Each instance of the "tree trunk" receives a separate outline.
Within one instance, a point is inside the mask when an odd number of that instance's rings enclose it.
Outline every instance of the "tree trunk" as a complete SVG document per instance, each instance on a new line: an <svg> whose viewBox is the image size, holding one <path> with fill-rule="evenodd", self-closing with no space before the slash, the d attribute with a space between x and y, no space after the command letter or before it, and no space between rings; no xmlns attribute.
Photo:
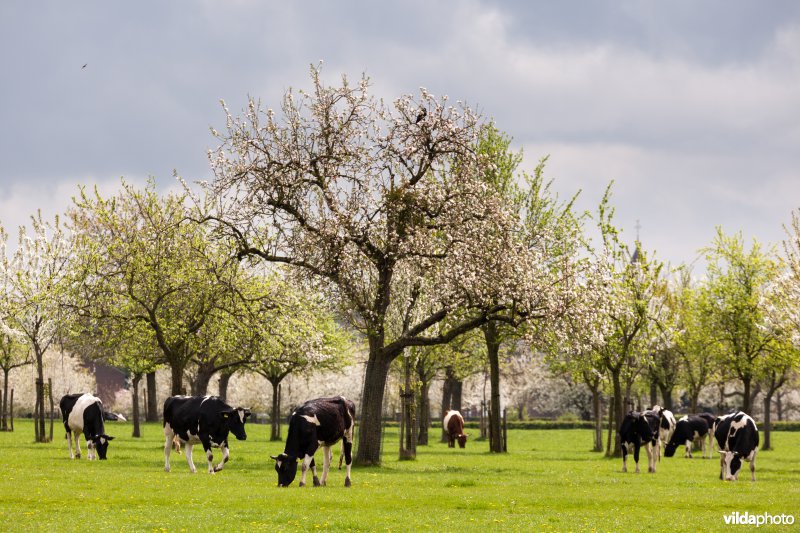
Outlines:
<svg viewBox="0 0 800 533"><path fill-rule="evenodd" d="M673 408L673 404L672 393L673 387L668 387L659 385L661 393L662 399L662 406L663 408L671 411Z"/></svg>
<svg viewBox="0 0 800 533"><path fill-rule="evenodd" d="M171 395L180 395L184 393L183 386L183 367L176 365L171 365L171 376L172 380L171 389Z"/></svg>
<svg viewBox="0 0 800 533"><path fill-rule="evenodd" d="M606 456L610 457L612 454L611 446L612 444L612 437L614 430L615 420L614 420L616 408L615 407L615 398L611 398L611 401L609 402L608 425L607 437L606 452Z"/></svg>
<svg viewBox="0 0 800 533"><path fill-rule="evenodd" d="M8 431L8 421L7 417L8 411L8 398L9 374L9 370L4 369L4 382L2 398L2 404L0 408L2 411L2 415L0 418L0 430L4 431Z"/></svg>
<svg viewBox="0 0 800 533"><path fill-rule="evenodd" d="M650 406L651 408L658 404L658 385L655 380L652 380L650 384L650 396L649 394Z"/></svg>
<svg viewBox="0 0 800 533"><path fill-rule="evenodd" d="M751 378L742 378L743 389L743 397L742 401L743 403L742 407L742 411L749 414L751 413Z"/></svg>
<svg viewBox="0 0 800 533"><path fill-rule="evenodd" d="M463 381L459 379L454 378L453 380L451 392L451 409L456 410L460 412L462 411L463 389Z"/></svg>
<svg viewBox="0 0 800 533"><path fill-rule="evenodd" d="M53 395L52 378L48 378L48 392L50 407L50 413L49 420L50 418L49 429L49 442L53 441L54 412L54 402Z"/></svg>
<svg viewBox="0 0 800 533"><path fill-rule="evenodd" d="M777 417L778 421L783 421L783 407L782 398L783 394L782 391L778 391L775 396L776 409L777 413Z"/></svg>
<svg viewBox="0 0 800 533"><path fill-rule="evenodd" d="M146 413L148 422L155 422L159 420L158 412L156 378L156 372L154 371L146 374L147 388L147 408Z"/></svg>
<svg viewBox="0 0 800 533"><path fill-rule="evenodd" d="M413 392L412 371L410 357L404 357L404 379L405 383L401 393L402 407L402 411L401 415L403 418L402 425L405 429L405 435L401 436L399 456L401 460L411 460L416 458L416 451L417 437L416 432L417 422L415 400L415 393Z"/></svg>
<svg viewBox="0 0 800 533"><path fill-rule="evenodd" d="M443 420L445 413L452 408L453 386L455 381L453 368L449 365L445 371L445 377L442 388L442 395L440 416L440 420ZM440 442L448 442L448 436L444 427L442 426L441 431Z"/></svg>
<svg viewBox="0 0 800 533"><path fill-rule="evenodd" d="M45 406L44 389L43 366L43 353L37 349L36 354L37 377L35 385L36 387L36 414L35 421L37 442L48 442L45 427Z"/></svg>
<svg viewBox="0 0 800 533"><path fill-rule="evenodd" d="M601 401L599 388L592 388L591 390L595 432L594 439L593 451L600 452L603 450L602 435L602 424Z"/></svg>
<svg viewBox="0 0 800 533"><path fill-rule="evenodd" d="M142 374L134 374L132 378L132 384L133 388L132 395L132 410L133 426L132 437L137 438L141 438L140 421L140 402L139 398L140 384L142 378Z"/></svg>
<svg viewBox="0 0 800 533"><path fill-rule="evenodd" d="M690 413L697 413L697 409L699 398L699 390L689 393L689 409ZM718 412L721 412L721 406L718 406Z"/></svg>
<svg viewBox="0 0 800 533"><path fill-rule="evenodd" d="M764 439L761 450L771 450L771 407L773 392L773 390L768 390L764 398L764 408L763 423Z"/></svg>
<svg viewBox="0 0 800 533"><path fill-rule="evenodd" d="M420 381L419 394L419 422L418 445L429 445L429 429L431 426L430 400L429 395L430 382L422 380Z"/></svg>
<svg viewBox="0 0 800 533"><path fill-rule="evenodd" d="M496 322L490 321L482 327L487 348L487 353L489 361L490 373L490 400L489 433L493 438L490 439L490 451L494 453L502 453L503 449L501 436L500 381L499 354L500 344L500 340Z"/></svg>
<svg viewBox="0 0 800 533"><path fill-rule="evenodd" d="M611 372L613 387L614 399L613 403L614 407L614 424L613 428L614 432L614 446L612 450L610 450L610 456L615 457L621 456L621 451L620 436L617 430L625 415L625 405L622 394L622 388L620 380L620 371L616 370Z"/></svg>
<svg viewBox="0 0 800 533"><path fill-rule="evenodd" d="M212 363L207 365L199 365L195 376L191 383L191 393L195 396L205 396L208 390L208 386L212 377L216 373L216 369Z"/></svg>
<svg viewBox="0 0 800 533"><path fill-rule="evenodd" d="M281 393L280 380L270 380L272 387L272 405L270 417L271 421L270 426L271 424L270 439L272 441L277 441L281 440L280 399Z"/></svg>
<svg viewBox="0 0 800 533"><path fill-rule="evenodd" d="M229 372L224 372L220 374L218 387L219 391L219 397L225 402L227 402L227 394L229 382L235 371L231 371Z"/></svg>
<svg viewBox="0 0 800 533"><path fill-rule="evenodd" d="M360 466L379 466L381 462L381 444L382 412L385 389L391 358L380 355L381 343L376 339L370 339L370 352L366 366L363 391L361 402L361 421L358 433L358 448L354 463Z"/></svg>

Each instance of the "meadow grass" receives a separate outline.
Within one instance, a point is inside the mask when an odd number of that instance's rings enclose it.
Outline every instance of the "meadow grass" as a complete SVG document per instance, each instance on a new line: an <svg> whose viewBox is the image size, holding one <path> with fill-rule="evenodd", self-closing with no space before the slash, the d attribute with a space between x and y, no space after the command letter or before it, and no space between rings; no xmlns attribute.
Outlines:
<svg viewBox="0 0 800 533"><path fill-rule="evenodd" d="M644 472L635 475L631 459L628 474L621 473L621 459L606 459L590 450L591 430L509 430L509 454L489 455L487 442L471 440L465 449L449 449L441 442L419 448L416 461L397 461L397 433L387 429L384 442L384 467L353 469L353 487L344 488L344 471L332 470L326 488L279 488L270 455L282 452L283 443L268 441L268 426L249 425L247 442L232 441L231 460L222 472L209 476L201 446L193 454L199 474L191 475L184 457L172 455L172 473L163 472L163 439L160 424L144 425L144 438L132 439L130 423L108 423L107 432L117 437L109 447L109 460L90 462L84 459L70 460L62 429L56 426L54 443L34 444L32 423L17 420L15 433L0 433L5 466L0 477L0 531L58 530L270 530L392 530L614 531L725 530L723 515L734 511L800 515L800 433L773 433L775 450L757 455L757 483L751 483L746 469L735 483L718 481L719 461L677 457L660 461L657 474L648 474L645 452L639 462Z"/></svg>

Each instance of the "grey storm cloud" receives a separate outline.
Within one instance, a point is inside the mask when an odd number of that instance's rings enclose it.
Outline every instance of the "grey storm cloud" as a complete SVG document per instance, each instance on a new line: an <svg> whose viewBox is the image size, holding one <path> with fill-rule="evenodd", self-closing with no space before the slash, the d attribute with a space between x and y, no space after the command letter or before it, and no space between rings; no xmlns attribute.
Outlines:
<svg viewBox="0 0 800 533"><path fill-rule="evenodd" d="M66 209L78 184L98 184L110 192L122 176L137 181L153 175L161 187L174 186L173 169L188 180L210 178L205 152L215 144L208 128L225 126L219 100L223 98L234 112L243 107L249 94L276 108L286 88L307 86L308 65L324 59L324 76L334 84L343 73L354 79L365 73L372 79L374 93L388 100L421 87L470 103L515 139L530 169L541 156L549 155L547 173L563 196L582 190L579 206L591 210L612 178L619 223L632 241L636 221L641 220L643 245L674 263L692 260L713 235L716 225L773 243L783 238L782 226L800 204L800 4L792 1L628 2L547 2L415 1L391 4L357 1L260 2L256 1L28 2L13 0L0 4L0 61L3 71L0 87L0 222L13 228L38 208L53 211Z"/></svg>

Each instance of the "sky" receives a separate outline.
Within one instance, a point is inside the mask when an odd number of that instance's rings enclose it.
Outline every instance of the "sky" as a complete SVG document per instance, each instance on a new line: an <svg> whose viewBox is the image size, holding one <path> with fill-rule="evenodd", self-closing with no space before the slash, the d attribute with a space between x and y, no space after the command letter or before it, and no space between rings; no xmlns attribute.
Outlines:
<svg viewBox="0 0 800 533"><path fill-rule="evenodd" d="M161 190L176 187L175 172L188 181L212 179L206 153L217 145L209 129L225 129L221 98L237 114L250 95L275 108L287 88L309 88L308 66L324 60L323 76L334 84L343 74L354 80L365 74L372 80L372 92L388 100L424 87L433 93L468 102L513 139L513 147L525 154L523 169L532 170L541 157L549 156L545 174L565 199L580 191L578 208L594 210L612 179L616 223L631 244L638 234L645 249L673 265L695 262L700 250L711 243L718 225L728 234L741 231L745 239L777 244L786 237L783 227L800 206L800 3L792 0L648 1L412 1L396 2L306 0L302 2L230 1L56 1L2 0L0 12L0 221L12 235L40 208L48 218L67 209L82 183L108 193L118 189L121 177L138 184L152 176Z"/></svg>

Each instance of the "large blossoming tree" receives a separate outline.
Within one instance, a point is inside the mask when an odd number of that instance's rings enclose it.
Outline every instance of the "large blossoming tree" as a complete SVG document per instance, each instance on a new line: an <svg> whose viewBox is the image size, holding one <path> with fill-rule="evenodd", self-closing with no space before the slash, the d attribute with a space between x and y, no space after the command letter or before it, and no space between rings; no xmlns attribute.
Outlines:
<svg viewBox="0 0 800 533"><path fill-rule="evenodd" d="M210 155L216 178L208 185L218 200L215 210L204 213L206 219L214 219L239 244L239 255L292 265L310 282L320 282L369 343L369 354L366 368L356 462L363 465L380 464L381 420L384 391L390 365L407 347L443 344L480 325L507 308L510 298L496 298L518 280L503 278L509 268L495 269L497 263L514 263L516 249L506 247L516 226L513 209L481 179L488 161L474 151L482 127L479 117L462 102L451 104L446 97L437 98L422 88L417 96L404 95L389 103L371 95L366 77L353 86L345 77L338 85L325 85L319 68L311 67L312 91L287 91L278 114L252 99L242 116L234 116L227 110L227 130L218 134L222 145Z"/></svg>

